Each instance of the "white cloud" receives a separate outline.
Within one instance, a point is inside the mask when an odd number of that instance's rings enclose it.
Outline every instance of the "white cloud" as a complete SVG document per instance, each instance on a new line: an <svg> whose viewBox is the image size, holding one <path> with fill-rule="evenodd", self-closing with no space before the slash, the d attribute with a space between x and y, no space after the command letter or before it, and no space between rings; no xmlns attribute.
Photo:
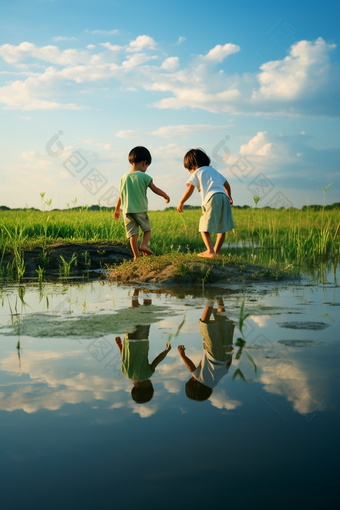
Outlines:
<svg viewBox="0 0 340 510"><path fill-rule="evenodd" d="M55 73L54 69L50 68L43 74L37 77L31 77L24 81L15 81L10 84L0 88L0 102L5 103L5 109L36 110L70 109L74 110L78 110L86 108L85 106L80 106L73 103L67 103L63 104L56 101L52 101L43 97L52 94L58 82L58 78Z"/></svg>
<svg viewBox="0 0 340 510"><path fill-rule="evenodd" d="M201 125L197 125L178 125L164 126L157 129L157 130L150 133L151 135L163 138L173 138L178 136L181 137L194 133L220 132L223 132L231 126L224 125L216 126L207 124Z"/></svg>
<svg viewBox="0 0 340 510"><path fill-rule="evenodd" d="M186 38L182 36L181 35L178 39L177 43L178 45L185 41L186 39Z"/></svg>
<svg viewBox="0 0 340 510"><path fill-rule="evenodd" d="M122 47L118 45L111 45L111 43L107 42L105 43L100 43L101 46L106 48L111 51L118 51L122 49Z"/></svg>
<svg viewBox="0 0 340 510"><path fill-rule="evenodd" d="M241 155L249 155L266 156L270 154L270 151L273 144L267 142L266 138L267 132L258 132L257 135L252 138L248 143L241 146L239 151Z"/></svg>
<svg viewBox="0 0 340 510"><path fill-rule="evenodd" d="M156 43L152 37L145 35L139 35L135 40L131 41L126 51L131 52L138 52L146 48L153 49L157 48L156 47Z"/></svg>
<svg viewBox="0 0 340 510"><path fill-rule="evenodd" d="M67 37L61 36L57 36L52 39L55 41L63 41L78 40L74 37Z"/></svg>
<svg viewBox="0 0 340 510"><path fill-rule="evenodd" d="M13 82L0 89L0 96L7 108L37 108L78 108L73 103L63 104L55 99L71 79L74 83L111 81L128 90L143 88L150 93L162 93L163 97L152 106L162 109L175 109L190 108L201 109L216 113L283 115L327 115L334 116L340 114L338 81L340 77L339 68L330 62L330 53L335 49L335 44L327 44L321 37L314 42L300 41L292 46L288 56L281 60L264 63L258 73L250 73L230 75L213 68L231 54L241 51L238 45L230 43L215 46L205 55L197 56L185 69L180 69L178 56L169 57L159 65L151 64L159 57L153 53L157 48L156 40L146 35L140 35L127 46L113 45L109 42L101 43L101 51L93 52L94 46L89 44L86 50L70 48L62 51L56 46L37 46L26 41L16 46L8 44L0 45L0 56L8 63L26 73L35 66L55 65L56 69L49 67L39 74L36 66L26 82ZM23 101L12 97L16 88L20 97L29 90L32 97ZM257 156L266 155L272 150L270 145L257 150ZM125 48L127 55L125 59L121 57L120 51ZM54 86L50 87L52 74ZM253 149L244 147L244 151ZM35 64L34 59L41 62Z"/></svg>
<svg viewBox="0 0 340 510"><path fill-rule="evenodd" d="M328 72L329 52L336 48L336 44L327 44L320 36L314 44L305 40L298 42L291 47L290 55L286 57L281 61L273 61L263 64L260 68L262 72L258 76L258 80L260 84L260 89L252 94L254 99L294 99L302 95L310 95L319 90L324 81L324 74Z"/></svg>
<svg viewBox="0 0 340 510"><path fill-rule="evenodd" d="M93 49L97 47L96 46L92 44L90 44L86 46L88 50L89 49Z"/></svg>
<svg viewBox="0 0 340 510"><path fill-rule="evenodd" d="M240 47L238 45L230 44L232 43L228 43L223 46L219 45L217 45L212 49L204 56L202 55L200 56L202 60L220 63L228 56L231 54L236 53L240 51Z"/></svg>
<svg viewBox="0 0 340 510"><path fill-rule="evenodd" d="M161 68L166 70L169 71L174 71L178 69L179 65L179 58L177 57L169 57L162 63Z"/></svg>
<svg viewBox="0 0 340 510"><path fill-rule="evenodd" d="M111 35L115 35L119 33L119 31L117 29L109 31L101 30L96 30L90 31L87 29L84 31L93 35L98 34Z"/></svg>
<svg viewBox="0 0 340 510"><path fill-rule="evenodd" d="M122 130L117 133L116 134L117 137L122 138L137 138L141 136L141 132L132 130Z"/></svg>

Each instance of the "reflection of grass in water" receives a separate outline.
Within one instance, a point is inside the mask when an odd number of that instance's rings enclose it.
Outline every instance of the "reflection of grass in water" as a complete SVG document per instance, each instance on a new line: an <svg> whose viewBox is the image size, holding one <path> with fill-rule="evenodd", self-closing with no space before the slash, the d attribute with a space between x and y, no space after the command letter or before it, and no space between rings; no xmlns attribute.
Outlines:
<svg viewBox="0 0 340 510"><path fill-rule="evenodd" d="M244 311L245 300L243 300L240 311L239 324L239 330L242 336L236 340L236 346L240 347L236 354L235 359L240 360L244 348L247 357L254 367L255 373L257 375L257 367L253 359L250 355L246 350L246 341L244 337L243 330L243 326L245 321L251 314ZM239 368L234 372L233 379L234 381L238 375L246 383L245 377L242 371Z"/></svg>
<svg viewBox="0 0 340 510"><path fill-rule="evenodd" d="M180 332L180 331L185 323L186 317L184 316L182 321L178 327L176 333L172 334L170 334L168 338L168 342L171 342L172 338L177 338Z"/></svg>
<svg viewBox="0 0 340 510"><path fill-rule="evenodd" d="M32 314L24 316L20 325L14 323L10 326L4 326L0 327L1 334L5 336L13 336L19 333L23 335L34 337L71 337L89 339L109 335L123 334L128 330L132 330L139 325L148 325L159 321L167 317L170 310L166 307L151 305L135 308L121 309L117 313L105 314L84 314L79 316L40 314ZM174 310L170 314L175 315Z"/></svg>
<svg viewBox="0 0 340 510"><path fill-rule="evenodd" d="M338 208L331 209L327 207L316 210L311 207L304 210L290 209L277 210L268 208L252 209L233 209L236 230L227 234L226 243L238 242L260 244L263 249L251 252L244 252L245 256L265 257L263 248L270 251L272 263L286 264L287 260L303 264L318 264L322 260L330 256L338 256L340 244L340 225ZM10 211L1 211L1 226L0 248L4 256L5 250L13 255L12 261L8 267L2 268L2 273L15 274L19 277L23 276L25 269L23 251L37 247L42 248L41 268L45 264L46 245L55 242L103 242L128 246L123 221L114 221L113 210L90 211L83 208L76 208L66 211L49 211L47 219L45 212L32 210ZM201 213L199 208L185 211L182 215L171 209L164 211L153 211L149 213L152 226L151 246L156 255L203 249L202 239L198 231L198 224Z"/></svg>

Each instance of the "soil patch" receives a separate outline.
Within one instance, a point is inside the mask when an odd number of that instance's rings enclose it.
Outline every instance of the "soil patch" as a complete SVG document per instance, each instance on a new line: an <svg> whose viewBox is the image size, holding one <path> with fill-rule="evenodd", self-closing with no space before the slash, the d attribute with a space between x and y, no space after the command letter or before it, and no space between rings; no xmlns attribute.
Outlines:
<svg viewBox="0 0 340 510"><path fill-rule="evenodd" d="M220 285L239 283L247 281L250 282L268 281L291 277L291 272L283 270L279 270L257 266L249 264L239 264L233 263L223 264L217 259L210 261L173 262L169 256L162 256L158 257L149 257L147 261L139 260L136 262L130 262L117 266L110 271L110 280L125 284L145 283L164 286L189 285Z"/></svg>
<svg viewBox="0 0 340 510"><path fill-rule="evenodd" d="M46 246L45 252L41 247L24 252L25 273L25 277L37 276L37 271L39 267L44 268L44 275L53 276L58 276L63 270L63 262L61 256L68 264L74 256L75 258L70 267L70 275L73 275L88 271L107 268L133 258L131 250L123 246L105 244L99 243L95 244L85 243L56 243ZM2 265L4 269L13 262L14 254L6 253L3 259Z"/></svg>

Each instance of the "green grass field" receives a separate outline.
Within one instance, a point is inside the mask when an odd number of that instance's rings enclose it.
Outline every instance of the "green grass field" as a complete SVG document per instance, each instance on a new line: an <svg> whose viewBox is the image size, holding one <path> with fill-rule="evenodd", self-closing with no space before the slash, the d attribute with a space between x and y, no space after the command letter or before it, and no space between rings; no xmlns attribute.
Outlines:
<svg viewBox="0 0 340 510"><path fill-rule="evenodd" d="M340 210L336 207L316 210L312 208L280 210L265 208L233 209L235 231L227 233L225 253L234 253L248 260L273 266L293 263L306 266L316 265L323 261L338 258L340 242ZM57 242L98 243L108 243L128 246L122 218L118 221L114 219L112 210L91 211L80 207L64 211L40 211L34 210L0 211L0 246L2 257L9 252L14 255L14 263L18 269L19 276L24 274L24 252L35 247L41 247L43 252L47 245ZM152 227L151 247L156 255L175 253L201 251L204 247L201 237L197 230L201 212L198 208L185 210L183 215L172 209L161 211L150 211L149 215ZM2 276L5 270L2 266Z"/></svg>

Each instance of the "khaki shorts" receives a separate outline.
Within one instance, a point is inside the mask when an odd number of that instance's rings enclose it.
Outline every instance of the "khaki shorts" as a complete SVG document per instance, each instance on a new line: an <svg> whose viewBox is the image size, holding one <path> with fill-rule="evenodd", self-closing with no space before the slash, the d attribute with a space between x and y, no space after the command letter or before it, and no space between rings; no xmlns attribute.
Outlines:
<svg viewBox="0 0 340 510"><path fill-rule="evenodd" d="M223 193L215 193L202 208L203 215L201 216L199 226L199 232L208 232L212 234L217 233L225 233L235 228L233 218L230 202L228 196Z"/></svg>
<svg viewBox="0 0 340 510"><path fill-rule="evenodd" d="M140 226L143 232L151 231L151 227L149 218L147 212L140 213L130 213L124 214L124 221L127 237L128 238L139 234L139 228Z"/></svg>

